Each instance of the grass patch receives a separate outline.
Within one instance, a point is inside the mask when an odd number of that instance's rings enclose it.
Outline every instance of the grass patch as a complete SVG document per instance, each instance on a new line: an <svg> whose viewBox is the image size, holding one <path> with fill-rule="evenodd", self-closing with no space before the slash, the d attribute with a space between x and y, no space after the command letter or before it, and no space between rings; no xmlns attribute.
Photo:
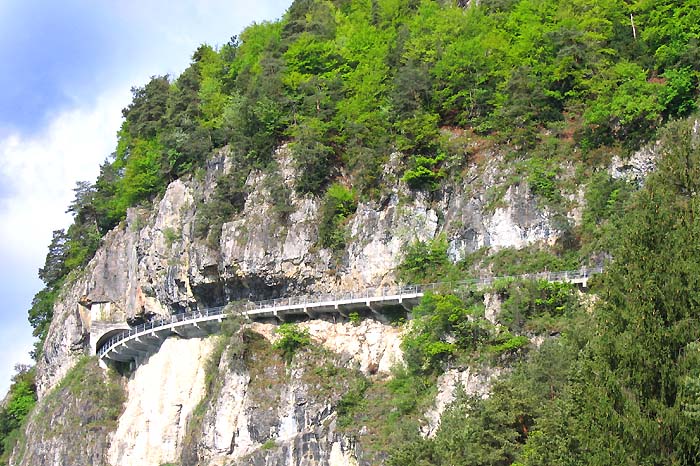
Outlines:
<svg viewBox="0 0 700 466"><path fill-rule="evenodd" d="M556 271L575 270L580 267L580 259L577 251L569 251L558 254L552 250L544 249L533 245L521 249L511 248L505 248L491 254L488 248L481 248L468 256L458 264L459 268L466 271L489 270L491 275L499 277L506 276L514 276L545 271Z"/></svg>
<svg viewBox="0 0 700 466"><path fill-rule="evenodd" d="M268 439L262 446L261 448L264 450L269 450L275 448L277 445L276 441L273 439Z"/></svg>
<svg viewBox="0 0 700 466"><path fill-rule="evenodd" d="M361 322L362 318L358 312L352 312L348 314L348 318L350 322L353 326L359 326Z"/></svg>
<svg viewBox="0 0 700 466"><path fill-rule="evenodd" d="M247 394L254 400L259 409L263 410L278 407L280 399L279 384L286 379L285 362L273 348L269 341L264 336L248 330L244 332L245 350L243 356L244 361L250 376L250 381Z"/></svg>
<svg viewBox="0 0 700 466"><path fill-rule="evenodd" d="M291 323L283 323L274 331L281 337L273 344L273 348L282 352L284 359L289 363L299 349L310 344L311 340L308 330L302 329Z"/></svg>

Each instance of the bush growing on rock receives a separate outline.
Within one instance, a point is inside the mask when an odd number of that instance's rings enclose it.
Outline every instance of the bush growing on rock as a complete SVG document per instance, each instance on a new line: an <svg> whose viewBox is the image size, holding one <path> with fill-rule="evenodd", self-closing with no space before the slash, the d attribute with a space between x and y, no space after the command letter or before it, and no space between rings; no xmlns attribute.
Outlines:
<svg viewBox="0 0 700 466"><path fill-rule="evenodd" d="M311 340L308 330L300 328L293 324L286 323L279 326L276 330L276 332L280 337L273 345L274 348L281 351L286 361L290 363L296 351L301 348L310 344Z"/></svg>
<svg viewBox="0 0 700 466"><path fill-rule="evenodd" d="M321 246L327 248L334 250L342 250L345 246L345 231L344 226L347 218L355 212L357 208L357 196L354 190L347 188L339 183L335 183L329 187L325 195L321 209L321 218L319 228L319 241Z"/></svg>

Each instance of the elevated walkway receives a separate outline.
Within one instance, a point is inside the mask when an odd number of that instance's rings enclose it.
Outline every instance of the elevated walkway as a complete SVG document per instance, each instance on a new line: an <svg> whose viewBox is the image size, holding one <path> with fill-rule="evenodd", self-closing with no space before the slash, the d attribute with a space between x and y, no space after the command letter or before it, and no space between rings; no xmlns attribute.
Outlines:
<svg viewBox="0 0 700 466"><path fill-rule="evenodd" d="M338 314L347 318L350 312L368 310L379 315L385 308L400 306L409 311L419 302L426 292L472 286L481 287L487 286L498 280L517 279L538 279L553 282L568 282L586 288L591 275L602 272L601 268L561 272L547 272L509 277L491 277L464 281L393 287L368 288L360 291L292 297L245 303L230 308L232 312L251 320L274 319L283 321L292 316L306 316L314 318L322 314ZM138 363L158 350L165 338L174 334L187 338L202 337L219 331L222 321L229 316L225 306L172 315L165 319L151 321L135 327L124 328L113 324L101 334L95 334L95 352L104 363L108 360ZM91 346L93 336L91 331Z"/></svg>

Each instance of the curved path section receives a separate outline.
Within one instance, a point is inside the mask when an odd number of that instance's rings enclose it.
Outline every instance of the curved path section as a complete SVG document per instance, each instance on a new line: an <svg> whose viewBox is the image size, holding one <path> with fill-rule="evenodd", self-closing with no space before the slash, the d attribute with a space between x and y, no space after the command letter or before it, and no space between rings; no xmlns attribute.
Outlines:
<svg viewBox="0 0 700 466"><path fill-rule="evenodd" d="M460 287L473 286L482 287L504 279L539 279L554 282L567 282L581 285L586 288L589 277L602 271L602 267L562 272L548 272L510 277L493 277L455 282L449 282L399 287L390 287L368 288L361 291L331 294L322 294L284 298L204 309L192 312L176 314L164 319L151 321L114 335L98 347L96 352L102 361L107 360L138 363L158 350L164 339L173 334L179 335L186 338L206 336L219 330L221 322L231 314L239 314L251 320L274 318L283 321L287 316L304 315L312 318L325 313L336 313L346 317L349 312L368 309L375 313L380 313L383 308L401 306L408 310L418 303L427 291L441 289L455 289ZM103 334L97 341L105 339Z"/></svg>

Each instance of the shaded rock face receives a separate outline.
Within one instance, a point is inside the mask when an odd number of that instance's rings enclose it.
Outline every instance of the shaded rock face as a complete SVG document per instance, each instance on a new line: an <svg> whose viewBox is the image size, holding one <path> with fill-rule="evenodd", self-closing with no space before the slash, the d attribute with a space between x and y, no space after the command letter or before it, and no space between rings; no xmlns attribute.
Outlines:
<svg viewBox="0 0 700 466"><path fill-rule="evenodd" d="M449 255L456 261L482 246L500 247L521 246L540 241L553 241L560 234L551 224L549 212L540 208L525 184L511 186L505 193L501 208L485 209L488 187L502 179L496 154L486 166L471 168L458 184L449 185L438 197L409 192L402 183L394 163L390 162L384 176L390 188L381 202L360 203L348 226L349 238L344 255L339 260L331 251L317 247L320 199L309 196L301 197L293 192L294 174L288 149L283 147L276 153L283 181L290 189L292 211L284 222L275 214L264 173L252 171L247 181L249 193L242 213L223 226L218 248L212 248L195 235L197 207L211 195L218 176L230 169L225 150L212 160L202 180L174 180L151 211L131 208L124 223L105 236L95 257L75 281L65 289L56 306L43 357L38 366L38 388L41 396L54 386L89 346L88 339L94 317L89 308L77 303L110 302L112 312L100 315L100 320L138 323L151 318L192 309L220 305L235 299L263 299L285 295L353 289L395 283L395 268L402 259L404 246L418 240L429 240L444 232L449 243Z"/></svg>

